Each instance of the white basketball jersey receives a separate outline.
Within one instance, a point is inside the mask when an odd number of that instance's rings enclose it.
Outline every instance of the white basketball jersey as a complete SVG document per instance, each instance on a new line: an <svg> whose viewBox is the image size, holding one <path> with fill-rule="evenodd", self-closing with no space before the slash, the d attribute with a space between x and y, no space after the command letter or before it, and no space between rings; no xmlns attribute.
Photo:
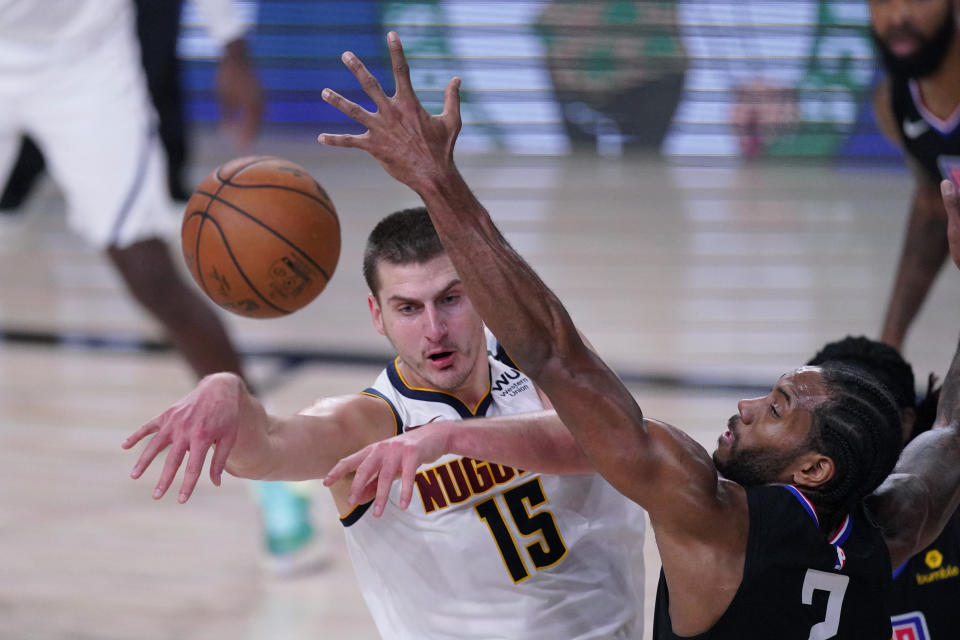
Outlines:
<svg viewBox="0 0 960 640"><path fill-rule="evenodd" d="M399 483L395 483L382 518L365 515L369 504L360 506L342 519L353 564L366 601L382 637L393 639L456 638L538 640L642 638L644 511L612 488L599 474L567 476L542 475L449 454L418 469L413 499L407 511L398 508ZM491 391L476 408L467 407L455 397L441 392L408 387L393 361L366 392L386 400L395 414L399 431L440 419L451 420L532 412L543 408L532 381L513 367L488 331L488 356L491 378Z"/></svg>

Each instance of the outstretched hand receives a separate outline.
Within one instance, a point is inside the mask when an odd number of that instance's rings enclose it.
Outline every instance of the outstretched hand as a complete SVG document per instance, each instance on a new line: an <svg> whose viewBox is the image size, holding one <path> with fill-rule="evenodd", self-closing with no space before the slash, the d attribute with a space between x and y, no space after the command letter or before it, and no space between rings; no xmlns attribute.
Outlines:
<svg viewBox="0 0 960 640"><path fill-rule="evenodd" d="M941 193L946 211L947 215L947 231L950 253L955 264L960 268L960 193L958 193L957 187L951 180L945 180L941 182Z"/></svg>
<svg viewBox="0 0 960 640"><path fill-rule="evenodd" d="M461 79L454 77L445 89L443 113L433 117L423 108L412 87L409 68L398 35L391 31L387 37L396 89L393 97L388 97L377 80L351 51L345 52L341 59L358 80L363 89L378 108L372 113L328 88L323 89L322 96L324 100L368 129L361 135L342 135L323 133L318 136L318 141L325 145L363 149L372 155L392 177L419 192L434 178L443 175L453 168L453 149L461 127L459 89Z"/></svg>
<svg viewBox="0 0 960 640"><path fill-rule="evenodd" d="M237 439L238 423L235 409L238 405L232 385L222 383L215 377L204 379L193 391L161 414L145 424L127 438L121 445L123 449L130 449L145 437L155 434L149 441L129 475L135 479L140 478L159 453L169 447L160 477L153 493L153 499L160 499L171 485L188 451L189 455L178 498L179 503L187 502L197 483L208 451L214 447L209 473L214 485L219 486L229 453Z"/></svg>
<svg viewBox="0 0 960 640"><path fill-rule="evenodd" d="M447 452L451 423L444 422L428 424L414 428L400 435L368 445L355 453L340 460L324 478L324 486L330 486L352 471L356 471L348 497L349 503L355 505L373 499L373 516L378 517L383 513L394 480L399 477L401 481L400 509L406 509L411 501L416 470L421 465L435 460Z"/></svg>

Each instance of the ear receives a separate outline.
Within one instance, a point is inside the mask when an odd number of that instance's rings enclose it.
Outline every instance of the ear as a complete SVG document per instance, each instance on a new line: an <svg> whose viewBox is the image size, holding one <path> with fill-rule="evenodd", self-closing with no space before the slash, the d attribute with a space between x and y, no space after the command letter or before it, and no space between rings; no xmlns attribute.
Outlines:
<svg viewBox="0 0 960 640"><path fill-rule="evenodd" d="M386 334L383 327L382 311L376 298L372 293L368 293L368 306L370 311L373 324L378 333L385 336Z"/></svg>
<svg viewBox="0 0 960 640"><path fill-rule="evenodd" d="M814 488L824 485L835 475L835 463L830 457L815 451L810 451L800 456L793 464L791 476L793 484L803 487Z"/></svg>

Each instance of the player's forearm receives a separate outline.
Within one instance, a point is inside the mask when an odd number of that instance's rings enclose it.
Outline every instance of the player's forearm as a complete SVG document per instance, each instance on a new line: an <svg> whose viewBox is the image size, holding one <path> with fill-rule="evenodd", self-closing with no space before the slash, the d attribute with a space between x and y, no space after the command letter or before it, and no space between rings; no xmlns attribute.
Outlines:
<svg viewBox="0 0 960 640"><path fill-rule="evenodd" d="M574 436L594 467L618 488L635 484L638 470L633 463L647 455L643 444L649 441L642 426L642 413L630 394L617 377L583 342L564 307L525 261L509 246L455 168L451 164L448 169L435 173L432 178L411 185L422 197L446 250L463 281L472 302L486 323L520 367L549 397L561 420Z"/></svg>
<svg viewBox="0 0 960 640"><path fill-rule="evenodd" d="M946 234L946 218L939 200L939 194L930 192L932 188L923 185L918 188L913 200L896 275L882 329L881 340L901 349L908 329L917 315L949 253Z"/></svg>
<svg viewBox="0 0 960 640"><path fill-rule="evenodd" d="M251 478L261 477L271 465L267 435L269 423L269 418L261 403L248 391L241 377L231 373L218 373L204 378L200 384L205 387L204 391L213 401L214 410L220 413L219 419L233 422L236 426L236 438L232 445L226 464L225 470L233 476ZM196 418L203 421L203 415ZM227 443L217 443L221 447Z"/></svg>
<svg viewBox="0 0 960 640"><path fill-rule="evenodd" d="M958 348L944 381L939 401L937 418L933 429L917 437L903 451L894 472L914 475L924 483L929 499L929 512L921 536L921 548L937 536L960 502L960 348Z"/></svg>
<svg viewBox="0 0 960 640"><path fill-rule="evenodd" d="M458 455L535 472L554 474L577 474L594 472L593 467L570 433L561 422L554 411L545 411L532 414L475 419L445 425L448 452Z"/></svg>
<svg viewBox="0 0 960 640"><path fill-rule="evenodd" d="M498 230L485 209L473 194L455 167L451 165L442 173L414 187L422 197L446 250L464 283L473 304L479 311L484 321L523 370L535 380L547 360L555 350L564 348L564 340L582 343L564 309L532 269L509 245Z"/></svg>

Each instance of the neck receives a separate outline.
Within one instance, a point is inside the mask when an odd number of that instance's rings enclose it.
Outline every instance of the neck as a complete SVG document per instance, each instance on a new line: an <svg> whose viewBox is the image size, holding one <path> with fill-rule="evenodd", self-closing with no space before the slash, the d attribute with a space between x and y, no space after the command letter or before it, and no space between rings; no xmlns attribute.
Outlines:
<svg viewBox="0 0 960 640"><path fill-rule="evenodd" d="M487 394L490 388L490 373L484 356L483 361L479 362L474 366L470 375L461 385L455 388L441 389L418 376L400 357L397 362L398 369L405 382L413 387L431 390L446 394L456 398L472 411L476 408Z"/></svg>
<svg viewBox="0 0 960 640"><path fill-rule="evenodd" d="M953 40L941 66L933 74L916 80L925 108L939 118L945 120L951 116L960 103L960 82L956 82L960 74L960 31Z"/></svg>

